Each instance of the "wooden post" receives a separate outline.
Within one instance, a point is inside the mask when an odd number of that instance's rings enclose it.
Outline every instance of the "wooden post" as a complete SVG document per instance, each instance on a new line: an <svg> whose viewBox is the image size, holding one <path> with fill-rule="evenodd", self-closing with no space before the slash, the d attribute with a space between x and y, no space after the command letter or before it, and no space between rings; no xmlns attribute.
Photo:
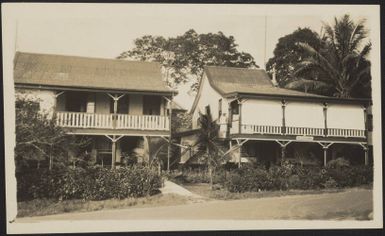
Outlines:
<svg viewBox="0 0 385 236"><path fill-rule="evenodd" d="M239 117L238 121L239 127L239 134L242 133L242 102L240 101L238 101L239 109L238 108Z"/></svg>
<svg viewBox="0 0 385 236"><path fill-rule="evenodd" d="M324 135L325 137L328 136L327 119L327 114L328 104L326 103L324 103L323 111L324 119Z"/></svg>
<svg viewBox="0 0 385 236"><path fill-rule="evenodd" d="M281 160L283 161L285 159L286 145L281 145Z"/></svg>
<svg viewBox="0 0 385 236"><path fill-rule="evenodd" d="M366 167L369 163L368 156L368 147L364 146L363 145L364 154L364 159L365 157L364 161Z"/></svg>
<svg viewBox="0 0 385 236"><path fill-rule="evenodd" d="M113 135L113 139L111 140L112 142L112 156L111 169L115 169L116 155L116 142L115 135Z"/></svg>
<svg viewBox="0 0 385 236"><path fill-rule="evenodd" d="M286 126L285 113L286 101L284 100L280 101L282 102L282 127L281 132L282 134L286 134Z"/></svg>
<svg viewBox="0 0 385 236"><path fill-rule="evenodd" d="M323 147L324 161L324 167L326 167L327 163L327 153L328 147Z"/></svg>
<svg viewBox="0 0 385 236"><path fill-rule="evenodd" d="M168 151L167 156L167 169L168 173L170 170L170 166L171 150L172 133L172 97L171 100L168 100L169 108L169 126L170 130L169 135Z"/></svg>

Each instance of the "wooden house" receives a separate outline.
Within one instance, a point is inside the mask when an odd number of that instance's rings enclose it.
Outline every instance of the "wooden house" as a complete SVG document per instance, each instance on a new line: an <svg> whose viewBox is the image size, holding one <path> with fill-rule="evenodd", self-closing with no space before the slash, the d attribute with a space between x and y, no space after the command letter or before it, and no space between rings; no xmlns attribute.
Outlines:
<svg viewBox="0 0 385 236"><path fill-rule="evenodd" d="M209 66L204 69L204 74L199 84L199 90L191 109L193 130L199 129L198 120L200 112L204 114L210 109L213 118L220 127L218 138L223 141L227 148L227 153L237 153L230 161L240 164L244 162L258 162L266 164L279 161L286 158L298 159L302 157L312 157L317 163L325 165L331 159L348 156L353 163L368 163L368 144L370 147L370 135L371 131L370 118L370 99L346 99L317 95L276 87L263 69L251 69ZM195 141L191 132L182 139L182 144L191 144ZM186 156L182 156L183 163L190 159L189 152L185 152ZM298 161L306 163L305 159Z"/></svg>
<svg viewBox="0 0 385 236"><path fill-rule="evenodd" d="M153 62L145 62L81 57L17 52L14 61L14 78L16 94L21 94L39 100L40 109L56 119L57 125L62 126L69 134L89 136L93 139L91 152L98 163L113 167L121 162L124 155L131 155L139 147L148 147L141 150L141 161L150 161L149 151L150 139L169 139L171 132L171 121L170 117L172 110L170 104L176 92L167 87L165 82L162 78L160 64Z"/></svg>

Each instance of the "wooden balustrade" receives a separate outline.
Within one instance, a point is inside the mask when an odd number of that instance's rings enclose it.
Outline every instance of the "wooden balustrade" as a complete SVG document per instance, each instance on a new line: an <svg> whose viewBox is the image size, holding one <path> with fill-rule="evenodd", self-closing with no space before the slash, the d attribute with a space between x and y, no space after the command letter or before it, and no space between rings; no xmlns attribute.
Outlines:
<svg viewBox="0 0 385 236"><path fill-rule="evenodd" d="M148 115L144 115L108 114L89 113L75 112L56 112L56 119L57 125L62 127L77 128L87 128L126 129L149 130L169 130L169 117L165 116Z"/></svg>
<svg viewBox="0 0 385 236"><path fill-rule="evenodd" d="M324 128L318 128L300 127L286 127L286 134L289 135L295 135L312 136L324 136Z"/></svg>
<svg viewBox="0 0 385 236"><path fill-rule="evenodd" d="M239 133L246 134L261 134L284 135L309 136L318 136L325 137L325 128L298 127L285 127L285 129L281 126L256 125L243 124L241 128L241 133L238 129L238 123L234 121L230 130L230 134L235 134ZM328 127L327 132L327 136L334 137L354 137L365 138L365 130L353 129L329 128Z"/></svg>
<svg viewBox="0 0 385 236"><path fill-rule="evenodd" d="M329 128L328 131L328 136L335 137L365 137L365 130L351 129L332 128Z"/></svg>
<svg viewBox="0 0 385 236"><path fill-rule="evenodd" d="M250 133L267 134L282 134L281 127L282 126L272 126L254 125L242 125L242 133Z"/></svg>

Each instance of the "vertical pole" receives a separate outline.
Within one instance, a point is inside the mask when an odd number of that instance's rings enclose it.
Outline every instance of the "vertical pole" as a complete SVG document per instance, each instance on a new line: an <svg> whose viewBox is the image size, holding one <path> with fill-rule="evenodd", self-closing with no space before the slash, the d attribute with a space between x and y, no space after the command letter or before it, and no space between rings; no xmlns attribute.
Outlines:
<svg viewBox="0 0 385 236"><path fill-rule="evenodd" d="M327 116L327 112L328 104L326 103L324 103L323 111L324 119L324 136L327 136L328 135Z"/></svg>
<svg viewBox="0 0 385 236"><path fill-rule="evenodd" d="M238 166L239 169L241 166L241 162L242 150L242 146L240 146L239 151Z"/></svg>
<svg viewBox="0 0 385 236"><path fill-rule="evenodd" d="M171 150L172 133L173 132L172 129L172 97L171 100L168 101L169 113L169 128L170 128L168 149L167 160L167 172L171 171L170 170L170 166Z"/></svg>
<svg viewBox="0 0 385 236"><path fill-rule="evenodd" d="M281 132L282 134L286 134L286 126L285 113L286 101L284 100L280 101L282 102L282 127Z"/></svg>
<svg viewBox="0 0 385 236"><path fill-rule="evenodd" d="M116 141L115 137L117 136L113 135L112 144L112 156L111 169L115 169L116 155Z"/></svg>
<svg viewBox="0 0 385 236"><path fill-rule="evenodd" d="M170 169L170 163L171 149L171 138L170 136L168 147L167 162L167 170L169 173Z"/></svg>
<svg viewBox="0 0 385 236"><path fill-rule="evenodd" d="M324 146L323 148L324 160L324 167L326 167L327 163L327 153L328 147Z"/></svg>
<svg viewBox="0 0 385 236"><path fill-rule="evenodd" d="M364 147L364 151L365 157L364 155L365 161L364 159L365 163L365 165L366 167L369 163L368 156L368 148L366 147Z"/></svg>
<svg viewBox="0 0 385 236"><path fill-rule="evenodd" d="M117 115L117 105L118 99L114 96L113 100L114 102L114 109L113 113L114 111L113 120L113 127L116 128L116 123L117 117L116 113Z"/></svg>
<svg viewBox="0 0 385 236"><path fill-rule="evenodd" d="M239 109L239 122L238 120L239 128L239 134L242 133L242 129L241 131L242 125L242 102L240 101L238 101Z"/></svg>
<svg viewBox="0 0 385 236"><path fill-rule="evenodd" d="M285 157L286 145L281 145L281 160L284 161Z"/></svg>

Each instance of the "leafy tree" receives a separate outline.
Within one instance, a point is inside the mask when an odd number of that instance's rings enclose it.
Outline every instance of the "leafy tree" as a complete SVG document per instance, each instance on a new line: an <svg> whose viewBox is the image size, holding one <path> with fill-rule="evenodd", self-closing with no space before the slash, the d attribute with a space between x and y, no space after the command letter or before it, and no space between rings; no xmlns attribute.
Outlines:
<svg viewBox="0 0 385 236"><path fill-rule="evenodd" d="M311 84L315 86L325 84L329 85L329 92L334 96L343 98L358 97L370 97L371 91L370 85L371 81L370 69L371 63L366 59L371 49L371 43L369 42L361 48L361 44L366 37L368 32L364 27L365 20L361 20L356 23L351 19L349 15L345 15L340 18L335 18L333 25L324 24L325 34L323 38L324 44L321 48L315 48L307 43L303 43L299 42L298 45L310 55L297 65L295 75L300 78L309 73L316 73L320 76L316 79L308 79L304 81L295 81L291 84L288 84L288 87L297 88L301 86L305 83Z"/></svg>
<svg viewBox="0 0 385 236"><path fill-rule="evenodd" d="M55 166L66 165L68 164L67 154L69 150L76 152L78 148L84 147L88 143L88 139L82 139L66 134L63 129L57 126L54 118L52 119L48 117L48 115L39 111L39 102L21 96L16 99L16 139L15 154L16 170L19 171L25 168L31 168L31 163L37 163L37 168L39 168L41 163L47 164L51 170L55 163Z"/></svg>
<svg viewBox="0 0 385 236"><path fill-rule="evenodd" d="M274 50L274 56L270 58L266 65L266 69L269 74L272 74L275 69L276 77L279 86L283 87L289 82L293 80L295 77L294 73L296 65L310 55L304 50L298 46L298 42L306 43L316 49L319 50L322 44L322 41L317 33L308 28L299 28L292 33L280 38ZM313 73L309 73L306 77L313 77L317 75Z"/></svg>
<svg viewBox="0 0 385 236"><path fill-rule="evenodd" d="M193 89L196 89L197 83L203 73L203 67L206 65L227 66L247 68L248 67L257 67L252 56L248 53L244 52L239 52L233 36L228 37L221 32L216 33L198 34L192 28L180 36L167 38L160 36L155 36L147 35L135 40L135 47L128 51L122 53L116 58L121 59L127 58L148 61L157 61L162 65L163 71L170 85L174 86L182 82L193 81Z"/></svg>

